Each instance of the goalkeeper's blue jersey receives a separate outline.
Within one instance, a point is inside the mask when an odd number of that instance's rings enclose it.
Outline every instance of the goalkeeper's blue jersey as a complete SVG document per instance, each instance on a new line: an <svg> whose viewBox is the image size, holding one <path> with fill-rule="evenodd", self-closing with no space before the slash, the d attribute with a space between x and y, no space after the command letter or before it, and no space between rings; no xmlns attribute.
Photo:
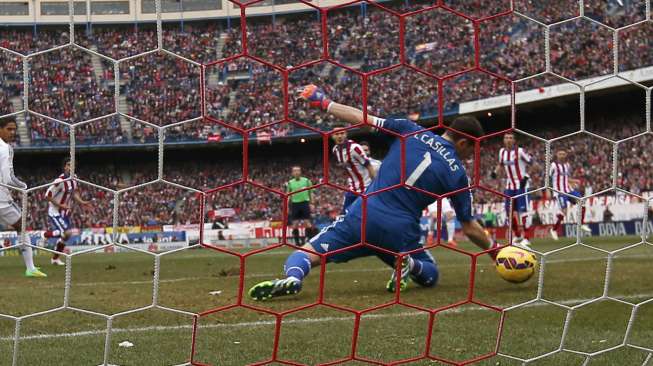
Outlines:
<svg viewBox="0 0 653 366"><path fill-rule="evenodd" d="M416 187L440 195L469 187L469 181L464 167L457 155L453 145L442 137L430 131L425 131L410 136L405 139L405 186L380 193L369 197L367 207L368 219L385 217L390 224L393 220L400 222L405 220L419 222L422 212L436 199L409 187ZM401 183L401 152L402 148L400 138L395 138L386 156L376 177L367 189L367 193L378 191ZM458 219L463 223L473 220L471 190L465 190L449 197ZM412 121L404 119L375 119L376 126L404 135L424 129ZM358 217L362 216L362 200L358 199L350 208L350 213Z"/></svg>

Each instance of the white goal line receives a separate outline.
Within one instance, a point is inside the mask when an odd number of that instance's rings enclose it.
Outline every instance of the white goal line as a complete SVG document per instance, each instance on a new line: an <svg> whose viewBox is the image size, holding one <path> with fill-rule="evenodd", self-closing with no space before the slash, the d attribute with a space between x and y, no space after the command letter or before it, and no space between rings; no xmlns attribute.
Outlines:
<svg viewBox="0 0 653 366"><path fill-rule="evenodd" d="M99 330L63 333L39 334L19 337L19 340L43 340L62 337L71 338L100 335L106 335L107 329ZM112 334L123 333L156 332L163 332L185 330L192 330L193 325L177 325L175 326L155 326L128 328L112 328ZM198 329L233 328L245 328L261 326L275 326L277 321L251 321L249 322L241 322L229 324L218 324L198 325ZM341 321L351 321L355 315L350 316L309 318L283 320L283 324L306 324ZM417 311L409 311L390 314L376 314L364 315L360 318L366 320L371 319L373 320L404 317L428 316L427 312ZM489 310L479 306L473 305L464 307L456 307L442 311L442 313L451 314L457 314L476 311ZM636 299L649 298L653 297L653 293L646 294L622 295L616 295L610 297L612 298L629 299ZM578 298L556 302L562 305L571 305L586 302L597 298ZM524 305L515 309L549 306L556 306L545 302L532 302ZM0 342L14 341L14 337L1 337ZM506 308L509 306L499 306Z"/></svg>

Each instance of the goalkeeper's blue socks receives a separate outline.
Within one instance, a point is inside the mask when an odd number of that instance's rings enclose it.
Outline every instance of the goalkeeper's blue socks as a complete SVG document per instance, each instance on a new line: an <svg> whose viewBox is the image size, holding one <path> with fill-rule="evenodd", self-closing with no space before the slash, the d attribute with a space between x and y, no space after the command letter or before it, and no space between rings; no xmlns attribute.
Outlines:
<svg viewBox="0 0 653 366"><path fill-rule="evenodd" d="M439 272L436 264L432 262L428 261L423 261L413 258L413 267L410 274L411 279L418 284L424 287L432 287L436 285L438 281L439 276Z"/></svg>
<svg viewBox="0 0 653 366"><path fill-rule="evenodd" d="M284 266L284 270L287 277L292 277L300 281L302 281L309 273L311 269L311 261L307 253L298 250L292 253L287 259Z"/></svg>

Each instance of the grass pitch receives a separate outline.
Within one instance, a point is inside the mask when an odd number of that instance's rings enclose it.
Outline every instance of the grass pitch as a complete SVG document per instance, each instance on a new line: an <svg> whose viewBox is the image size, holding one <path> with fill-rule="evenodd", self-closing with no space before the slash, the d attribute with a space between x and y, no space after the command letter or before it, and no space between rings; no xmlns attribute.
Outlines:
<svg viewBox="0 0 653 366"><path fill-rule="evenodd" d="M129 311L152 305L155 257L141 253L87 254L72 257L69 307L105 314L119 314L111 319L112 334L107 338L107 318L88 312L64 310L21 319L17 356L17 365L101 365L105 359L105 344L108 340L107 363L115 365L178 365L189 361L193 318L192 314L232 304L238 300L240 261L238 257L201 249L193 249L161 256L157 298L159 305L185 311L189 314L152 308L136 312ZM568 317L566 306L576 306L601 296L606 288L607 254L600 250L613 251L638 242L639 238L589 238L585 241L601 250L576 246L546 255L541 295L564 306L536 302L506 312L499 350L502 354L528 359L556 350L560 345L566 320L568 325L563 352L535 361L530 365L643 365L652 360L649 352L635 347L621 347L588 359L581 352L591 353L616 347L624 342L634 303L639 305L628 335L628 344L650 349L653 345L653 302L643 303L653 297L653 246L645 244L614 253L610 265L607 293L618 300L605 300L580 306ZM272 359L277 318L269 314L237 307L199 318L195 360L212 365L243 365ZM313 365L348 357L352 352L355 317L353 313L318 305L282 316L277 359ZM430 314L409 306L395 304L362 315L355 346L357 356L386 363L419 356L426 353ZM443 359L459 362L492 352L495 347L502 313L473 304L463 304L435 314L428 353ZM42 255L36 261L50 277L46 279L28 279L21 276L24 269L20 257L0 257L0 275L4 279L0 305L0 314L22 316L60 307L64 304L65 268L51 267L47 256ZM358 310L392 302L395 297L384 290L391 271L375 258L367 258L340 265L327 265L323 302ZM468 299L471 267L470 257L444 248L431 250L440 266L440 281L437 288L425 289L412 284L401 296L401 302L427 308L438 308ZM538 291L538 278L519 285L507 283L498 277L488 258L479 259L473 291L474 301L508 308L535 298ZM281 276L282 265L289 250L276 249L245 258L244 291L257 282ZM315 267L299 296L257 303L245 298L242 302L280 312L317 302L319 295L320 269ZM14 346L15 320L0 316L0 365L11 365ZM523 363L501 356L495 356L477 363L481 365L519 365ZM534 249L547 253L566 244L541 240L534 243ZM435 361L419 360L410 365L443 365ZM133 342L133 347L118 346L125 341ZM350 361L347 365L362 365L367 363ZM472 249L466 242L461 248Z"/></svg>

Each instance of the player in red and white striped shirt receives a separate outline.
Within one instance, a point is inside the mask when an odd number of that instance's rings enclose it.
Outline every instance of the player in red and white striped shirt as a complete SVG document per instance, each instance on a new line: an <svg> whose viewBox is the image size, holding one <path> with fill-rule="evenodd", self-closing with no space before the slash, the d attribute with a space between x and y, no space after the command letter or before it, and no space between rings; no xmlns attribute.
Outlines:
<svg viewBox="0 0 653 366"><path fill-rule="evenodd" d="M499 163L497 168L492 175L496 178L496 170L503 170L505 183L504 193L509 197L505 201L505 208L507 216L512 220L513 242L526 246L530 244L528 236L528 227L530 226L529 207L529 196L525 194L528 190L528 182L530 178L527 169L527 165L531 164L533 158L521 147L517 146L514 133L510 132L503 135L504 147L499 150ZM523 237L520 223L523 227ZM513 203L511 207L511 200ZM513 199L516 196L520 196Z"/></svg>
<svg viewBox="0 0 653 366"><path fill-rule="evenodd" d="M83 200L77 191L78 182L70 179L70 159L66 158L63 162L63 167L64 173L55 179L46 192L46 199L48 202L48 215L51 226L51 230L47 231L43 234L44 238L58 238L56 246L56 251L62 254L65 247L65 243L71 236L70 224L71 204L71 199L82 205L89 205L90 201ZM54 265L65 265L59 258L59 254L55 253L50 261Z"/></svg>
<svg viewBox="0 0 653 366"><path fill-rule="evenodd" d="M572 172L571 167L567 159L567 150L561 149L556 152L555 161L552 162L549 171L553 188L556 192L554 194L557 200L557 220L555 225L550 230L551 237L555 240L558 240L558 233L565 217L565 211L569 205L574 205L578 203L578 200L569 196L581 197L580 192L573 188L580 185L580 180L572 178ZM584 223L585 219L585 207L581 207L581 230L591 233L591 229Z"/></svg>
<svg viewBox="0 0 653 366"><path fill-rule="evenodd" d="M342 213L344 214L347 208L355 201L358 196L351 192L360 193L364 193L367 187L376 175L376 171L373 167L370 160L358 143L348 139L346 130L339 130L332 134L332 138L335 143L332 152L336 159L337 164L345 169L347 176L348 187L351 191L345 192Z"/></svg>
<svg viewBox="0 0 653 366"><path fill-rule="evenodd" d="M358 144L360 144L364 152L367 156L370 162L375 173L376 174L380 168L380 167L382 163L380 160L374 158L372 154L371 153L371 149L369 143L366 141L362 141Z"/></svg>

